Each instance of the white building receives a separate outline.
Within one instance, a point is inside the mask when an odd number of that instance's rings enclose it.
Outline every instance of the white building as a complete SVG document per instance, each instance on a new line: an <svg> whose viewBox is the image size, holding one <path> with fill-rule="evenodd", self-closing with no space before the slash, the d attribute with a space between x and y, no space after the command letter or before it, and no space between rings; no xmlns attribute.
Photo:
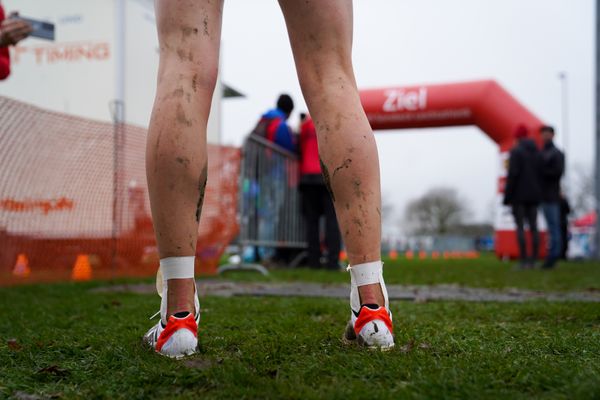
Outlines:
<svg viewBox="0 0 600 400"><path fill-rule="evenodd" d="M127 123L147 127L154 97L158 57L158 45L152 0L3 0L5 12L19 11L22 16L49 21L55 24L56 41L52 42L31 38L25 40L12 50L12 73L8 79L0 83L0 95L12 98L51 110L107 122L114 120L114 102L124 103L124 118ZM209 143L220 143L220 120L221 84L215 91L208 131Z"/></svg>

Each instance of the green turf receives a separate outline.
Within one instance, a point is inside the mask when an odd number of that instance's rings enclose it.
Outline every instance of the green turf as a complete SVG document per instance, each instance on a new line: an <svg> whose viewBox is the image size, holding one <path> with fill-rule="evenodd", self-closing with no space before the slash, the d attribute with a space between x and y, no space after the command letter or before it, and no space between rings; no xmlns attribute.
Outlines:
<svg viewBox="0 0 600 400"><path fill-rule="evenodd" d="M561 262L555 270L537 270L516 271L514 262L506 262L498 261L493 255L484 255L480 259L472 260L385 260L385 278L387 284L409 284L420 285L443 284L456 284L473 287L490 288L498 288L511 287L525 289L549 291L584 291L593 290L600 291L600 263L586 262ZM347 282L349 275L342 273L334 273L322 270L296 269L287 269L283 268L271 271L270 277L263 277L257 273L247 272L229 272L224 275L223 279L274 281L300 281L323 282Z"/></svg>
<svg viewBox="0 0 600 400"><path fill-rule="evenodd" d="M172 361L158 356L141 346L140 337L150 325L147 317L156 311L158 296L88 292L96 283L16 287L0 289L0 399L25 393L57 398L104 398L108 399L185 398L203 399L222 398L287 398L300 399L323 398L356 399L405 398L507 398L514 399L537 398L592 399L600 397L600 305L591 303L554 303L538 302L518 304L444 302L420 303L394 302L391 307L395 315L397 348L387 354L345 347L339 339L348 314L347 302L340 300L285 298L207 298L202 301L204 310L200 336L201 354L184 361Z"/></svg>

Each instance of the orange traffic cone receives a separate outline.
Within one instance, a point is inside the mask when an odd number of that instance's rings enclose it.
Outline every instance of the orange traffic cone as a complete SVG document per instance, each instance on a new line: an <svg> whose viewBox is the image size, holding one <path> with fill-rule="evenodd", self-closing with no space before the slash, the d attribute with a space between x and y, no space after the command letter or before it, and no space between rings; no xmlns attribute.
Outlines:
<svg viewBox="0 0 600 400"><path fill-rule="evenodd" d="M412 250L407 250L405 253L405 257L410 260L414 258L414 254Z"/></svg>
<svg viewBox="0 0 600 400"><path fill-rule="evenodd" d="M25 278L29 277L29 276L31 272L26 254L22 253L20 253L17 257L16 263L13 269L12 273L13 275L18 277Z"/></svg>
<svg viewBox="0 0 600 400"><path fill-rule="evenodd" d="M347 260L347 255L345 251L343 250L341 250L339 254L339 258L340 260L345 261Z"/></svg>
<svg viewBox="0 0 600 400"><path fill-rule="evenodd" d="M432 251L431 256L432 259L438 259L440 258L440 254L439 251Z"/></svg>
<svg viewBox="0 0 600 400"><path fill-rule="evenodd" d="M398 256L398 252L394 249L392 249L391 251L390 249L389 256L390 260L397 260Z"/></svg>
<svg viewBox="0 0 600 400"><path fill-rule="evenodd" d="M91 279L92 275L92 271L88 256L85 254L79 254L74 265L71 276L72 280L79 281L86 281Z"/></svg>
<svg viewBox="0 0 600 400"><path fill-rule="evenodd" d="M427 258L427 254L426 251L422 250L419 253L419 259L422 260L426 259Z"/></svg>

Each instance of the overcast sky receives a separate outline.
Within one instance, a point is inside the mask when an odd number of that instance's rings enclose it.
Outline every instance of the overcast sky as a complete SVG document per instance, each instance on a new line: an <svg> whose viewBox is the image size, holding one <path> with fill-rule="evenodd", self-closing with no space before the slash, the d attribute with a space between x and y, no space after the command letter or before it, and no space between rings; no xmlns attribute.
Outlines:
<svg viewBox="0 0 600 400"><path fill-rule="evenodd" d="M561 110L561 83L557 75L565 71L568 79L568 153L569 167L591 168L593 159L594 100L594 1L588 0L356 0L355 7L354 63L359 87L363 88L461 81L492 78L498 81L535 114L558 129L557 145L565 146ZM442 185L456 188L472 207L474 220L491 220L499 165L496 145L475 127L450 128L376 132L382 171L382 190L387 202L393 205L397 220L402 214L406 203L433 187ZM258 115L273 104L279 92L289 92L298 105L291 123L296 124L297 113L306 109L297 80L283 19L276 0L225 0L221 69L223 81L247 95L245 99L225 100L223 106L223 143L239 145L255 123Z"/></svg>

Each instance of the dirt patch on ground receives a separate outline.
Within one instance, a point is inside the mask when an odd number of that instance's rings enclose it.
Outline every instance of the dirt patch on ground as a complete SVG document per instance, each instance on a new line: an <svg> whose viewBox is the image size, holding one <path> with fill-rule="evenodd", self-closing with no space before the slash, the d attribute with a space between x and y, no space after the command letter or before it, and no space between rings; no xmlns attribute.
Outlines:
<svg viewBox="0 0 600 400"><path fill-rule="evenodd" d="M600 292L546 292L525 290L512 288L496 290L492 289L474 288L448 284L427 286L415 285L387 285L389 299L394 300L403 300L421 302L446 300L457 301L496 302L522 302L536 300L544 300L558 302L565 301L588 302L600 302ZM345 298L349 297L349 285L295 282L291 283L237 282L217 280L204 280L196 282L201 297L208 296L228 297L237 296L279 296L312 297ZM155 284L126 284L109 286L93 289L93 292L124 292L144 294L156 293Z"/></svg>

